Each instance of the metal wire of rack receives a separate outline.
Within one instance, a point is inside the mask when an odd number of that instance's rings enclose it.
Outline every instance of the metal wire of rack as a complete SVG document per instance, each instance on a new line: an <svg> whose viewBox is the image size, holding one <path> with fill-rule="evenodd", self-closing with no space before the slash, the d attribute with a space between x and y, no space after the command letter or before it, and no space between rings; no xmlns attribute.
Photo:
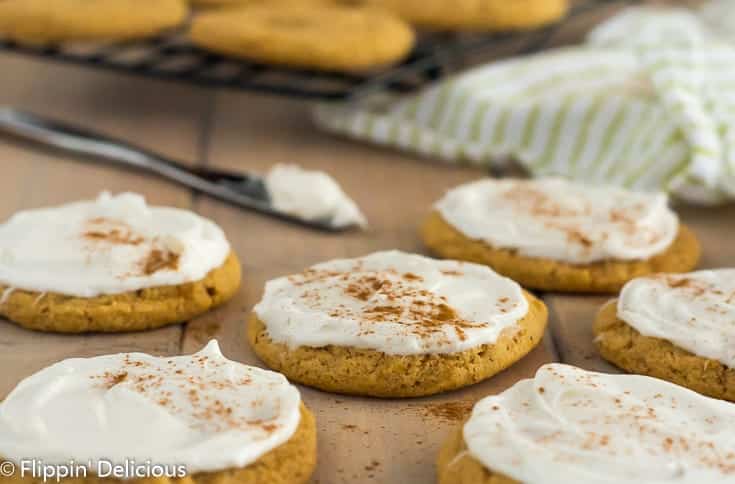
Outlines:
<svg viewBox="0 0 735 484"><path fill-rule="evenodd" d="M178 32L130 43L95 45L77 44L38 47L0 39L0 49L21 54L152 78L184 82L201 86L244 90L307 99L330 101L347 100L378 89L390 89L396 91L411 91L440 78L449 71L457 58L488 49L512 48L508 55L531 53L542 48L556 31L568 21L613 3L628 2L632 0L583 0L575 5L565 20L539 30L524 33L478 34L474 35L439 33L422 35L410 56L400 64L383 70L364 74L356 74L294 69L228 58L199 49L188 42L184 33Z"/></svg>

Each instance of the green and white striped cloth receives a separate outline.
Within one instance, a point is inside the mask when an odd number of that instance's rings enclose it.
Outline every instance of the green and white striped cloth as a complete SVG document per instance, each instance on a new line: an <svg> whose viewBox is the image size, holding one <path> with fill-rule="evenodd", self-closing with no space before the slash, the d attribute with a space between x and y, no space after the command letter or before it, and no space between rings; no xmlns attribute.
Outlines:
<svg viewBox="0 0 735 484"><path fill-rule="evenodd" d="M735 199L735 45L708 25L701 15L679 9L663 11L640 8L622 14L593 31L586 45L490 64L456 76L409 98L380 94L354 105L320 105L316 111L316 122L327 130L444 160L488 166L513 157L534 176L555 175L596 183L615 184L642 190L662 189L688 201L707 205ZM735 0L724 0L708 5L707 13L717 9L735 14Z"/></svg>

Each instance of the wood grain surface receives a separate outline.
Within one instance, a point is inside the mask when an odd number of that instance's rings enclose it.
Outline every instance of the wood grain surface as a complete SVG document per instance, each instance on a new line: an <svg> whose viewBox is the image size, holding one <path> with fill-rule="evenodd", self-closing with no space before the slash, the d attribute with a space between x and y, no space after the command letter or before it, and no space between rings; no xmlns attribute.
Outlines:
<svg viewBox="0 0 735 484"><path fill-rule="evenodd" d="M152 203L190 208L220 223L242 260L245 284L232 303L188 323L148 332L117 335L62 336L26 331L0 319L0 399L24 377L62 358L136 350L163 355L195 352L211 338L218 338L226 356L248 364L261 365L243 339L246 318L268 279L298 271L311 264L330 258L356 256L388 248L424 253L416 229L433 201L449 188L486 174L476 169L448 166L328 136L316 130L310 122L310 106L301 102L240 93L216 91L127 77L0 54L0 105L10 105L75 122L129 140L192 164L259 172L280 161L329 171L364 210L371 223L368 232L333 235L306 230L222 204L155 178L46 151L4 137L0 138L0 221L18 210L92 197L102 190L140 192ZM412 484L434 483L434 462L438 448L448 431L458 425L476 399L505 389L519 379L531 376L542 363L561 360L587 368L615 371L599 359L592 345L590 323L604 298L545 295L551 314L551 328L542 345L512 368L490 380L464 390L428 398L405 400L383 400L340 396L302 388L304 399L317 415L319 431L319 465L313 481L321 484L378 482ZM682 218L699 234L705 248L704 267L733 266L735 259L731 221L735 219L735 207L712 209L681 209Z"/></svg>

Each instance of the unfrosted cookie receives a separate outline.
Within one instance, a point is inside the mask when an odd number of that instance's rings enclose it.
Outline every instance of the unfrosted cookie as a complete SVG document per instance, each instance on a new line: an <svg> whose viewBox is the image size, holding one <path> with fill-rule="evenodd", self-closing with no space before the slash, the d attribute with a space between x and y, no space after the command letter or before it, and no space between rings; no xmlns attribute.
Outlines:
<svg viewBox="0 0 735 484"><path fill-rule="evenodd" d="M0 478L5 483L29 484L41 482L41 476L21 475L21 462L30 456L48 466L73 462L88 466L87 474L70 476L59 482L71 484L106 484L124 481L170 483L177 482L235 484L298 484L307 482L316 464L316 432L314 418L302 403L298 390L281 375L225 359L214 340L199 352L190 356L156 357L140 353L130 353L64 360L29 377L16 387L0 405L0 457L15 463L15 471ZM131 475L131 461L143 472L157 468L160 475ZM118 479L108 475L111 465L128 467Z"/></svg>
<svg viewBox="0 0 735 484"><path fill-rule="evenodd" d="M658 272L677 272L692 270L699 260L700 248L697 239L668 206L666 196L662 194L646 194L609 187L593 187L553 178L536 180L488 179L464 185L450 191L437 203L422 230L424 242L435 253L443 257L485 264L527 287L541 290L597 293L616 292L628 281L636 277Z"/></svg>
<svg viewBox="0 0 735 484"><path fill-rule="evenodd" d="M129 193L114 196L104 193L97 200L72 203L56 207L20 212L0 226L0 315L30 329L74 333L96 331L108 332L141 330L184 321L201 314L229 300L239 288L241 276L240 264L221 229L216 224L189 211L173 208L148 206L141 196Z"/></svg>
<svg viewBox="0 0 735 484"><path fill-rule="evenodd" d="M412 24L431 29L444 30L494 31L533 29L557 21L567 13L569 0L396 0L363 0L364 3L382 7L393 11ZM342 0L346 1L360 1L358 0Z"/></svg>
<svg viewBox="0 0 735 484"><path fill-rule="evenodd" d="M350 7L312 3L276 2L272 4L258 3L230 9L219 9L197 15L193 21L190 35L192 42L205 49L227 55L270 64L278 64L292 67L344 71L354 71L365 70L393 63L402 59L411 51L414 41L414 33L408 25L390 13L368 8Z"/></svg>
<svg viewBox="0 0 735 484"><path fill-rule="evenodd" d="M92 40L128 40L151 36L180 24L187 18L188 8L185 0L3 0L0 3L0 37L21 42L44 44L69 41Z"/></svg>
<svg viewBox="0 0 735 484"><path fill-rule="evenodd" d="M438 460L438 484L530 484L573 483L598 484L672 482L690 484L731 482L735 463L735 445L731 436L731 424L735 419L735 405L708 398L684 388L658 379L634 375L611 375L589 372L568 365L550 364L540 368L533 379L523 380L501 394L487 397L476 404L470 418L461 429L451 435L441 450Z"/></svg>
<svg viewBox="0 0 735 484"><path fill-rule="evenodd" d="M485 266L451 261L438 261L420 256L395 251L375 253L363 258L336 260L314 266L301 273L268 282L263 299L256 306L247 328L248 339L258 356L272 368L282 372L292 380L331 392L388 397L413 397L451 390L481 381L508 367L531 351L541 341L547 321L547 312L543 303L521 289L515 282L497 275Z"/></svg>
<svg viewBox="0 0 735 484"><path fill-rule="evenodd" d="M673 382L712 397L735 401L735 326L735 269L723 269L683 274L664 274L636 279L624 286L619 299L604 306L598 314L594 327L597 347L604 358L629 372L653 376Z"/></svg>

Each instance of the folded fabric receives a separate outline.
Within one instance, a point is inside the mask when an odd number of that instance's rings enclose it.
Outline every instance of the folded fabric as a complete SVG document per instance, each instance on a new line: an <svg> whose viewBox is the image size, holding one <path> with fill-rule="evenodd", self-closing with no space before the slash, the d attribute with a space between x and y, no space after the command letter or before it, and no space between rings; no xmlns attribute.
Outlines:
<svg viewBox="0 0 735 484"><path fill-rule="evenodd" d="M636 8L623 13L592 31L586 45L490 64L448 79L409 98L380 93L356 104L320 105L316 111L316 122L327 130L441 159L488 166L512 157L534 176L559 175L578 180L619 185L642 190L662 189L691 202L709 204L735 199L735 69L735 44L729 43L723 29L704 19L710 16L721 19L735 9L735 1L713 2L700 13L679 9Z"/></svg>

